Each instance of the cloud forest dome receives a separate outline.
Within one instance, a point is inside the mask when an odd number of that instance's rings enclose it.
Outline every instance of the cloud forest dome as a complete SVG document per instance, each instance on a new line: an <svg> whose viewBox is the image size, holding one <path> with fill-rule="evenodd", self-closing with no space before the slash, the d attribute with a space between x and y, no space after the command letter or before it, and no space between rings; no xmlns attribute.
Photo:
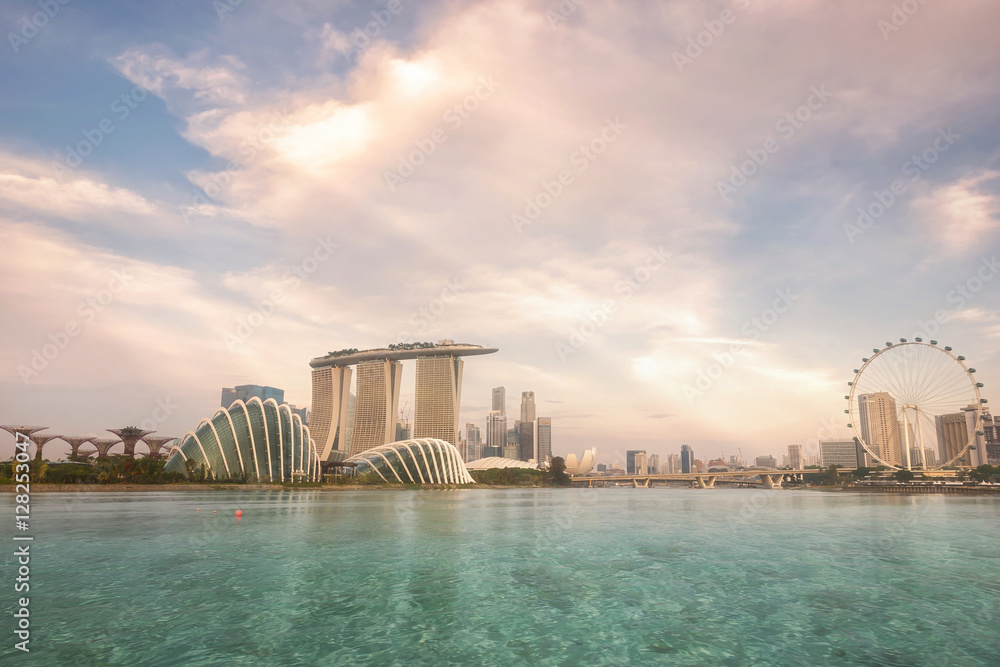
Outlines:
<svg viewBox="0 0 1000 667"><path fill-rule="evenodd" d="M222 407L209 419L203 420L195 430L187 433L179 445L172 446L165 472L187 472L188 461L192 461L196 470L203 467L215 479L242 478L258 481L314 481L320 478L319 461L314 443L307 428L287 404L278 405L274 399L261 400L255 397L244 403L241 399L233 402L228 409Z"/></svg>
<svg viewBox="0 0 1000 667"><path fill-rule="evenodd" d="M446 441L430 438L421 438L394 442L369 449L347 460L357 463L356 470L359 474L374 473L387 483L469 484L475 483L455 447Z"/></svg>

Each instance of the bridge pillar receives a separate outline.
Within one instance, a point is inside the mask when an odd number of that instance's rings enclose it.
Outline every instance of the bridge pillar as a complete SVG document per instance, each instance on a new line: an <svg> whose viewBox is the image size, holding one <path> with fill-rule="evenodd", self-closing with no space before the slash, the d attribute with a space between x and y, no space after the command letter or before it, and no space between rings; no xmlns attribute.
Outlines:
<svg viewBox="0 0 1000 667"><path fill-rule="evenodd" d="M714 488L717 476L713 475L707 476L707 482L705 476L701 475L696 475L697 488L701 489L705 489Z"/></svg>
<svg viewBox="0 0 1000 667"><path fill-rule="evenodd" d="M763 484L764 488L770 489L779 488L782 486L783 474L769 474L761 473L760 478Z"/></svg>

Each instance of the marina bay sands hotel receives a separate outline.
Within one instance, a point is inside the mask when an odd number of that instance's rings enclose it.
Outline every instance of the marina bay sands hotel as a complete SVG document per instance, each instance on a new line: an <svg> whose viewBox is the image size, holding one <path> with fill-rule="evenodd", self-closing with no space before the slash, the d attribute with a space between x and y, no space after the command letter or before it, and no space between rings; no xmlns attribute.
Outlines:
<svg viewBox="0 0 1000 667"><path fill-rule="evenodd" d="M386 349L337 351L312 360L312 408L309 427L321 461L338 461L375 447L394 442L402 375L402 360L416 359L416 375L413 438L438 438L457 446L459 438L459 418L463 365L461 357L494 353L497 349L442 340L436 344L422 343L393 345ZM347 443L349 406L352 368L357 365L357 382L352 435Z"/></svg>

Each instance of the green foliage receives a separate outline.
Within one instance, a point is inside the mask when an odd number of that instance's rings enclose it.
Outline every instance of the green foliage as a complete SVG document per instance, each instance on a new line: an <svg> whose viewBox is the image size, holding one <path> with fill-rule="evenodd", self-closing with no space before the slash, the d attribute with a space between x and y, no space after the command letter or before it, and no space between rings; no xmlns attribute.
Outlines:
<svg viewBox="0 0 1000 667"><path fill-rule="evenodd" d="M808 473L803 475L803 481L812 484L827 486L836 486L841 484L842 480L838 470L839 466L832 465L820 472L814 473Z"/></svg>
<svg viewBox="0 0 1000 667"><path fill-rule="evenodd" d="M566 472L566 466L563 458L557 456L552 458L546 476L546 480L552 484L558 486L568 486L570 483L570 478Z"/></svg>
<svg viewBox="0 0 1000 667"><path fill-rule="evenodd" d="M969 477L979 482L996 482L1000 476L1000 466L995 466L984 464L979 466L975 469L969 472Z"/></svg>
<svg viewBox="0 0 1000 667"><path fill-rule="evenodd" d="M546 473L539 470L519 468L498 468L486 470L474 470L469 473L478 484L504 486L518 486L537 487L544 486L546 481Z"/></svg>
<svg viewBox="0 0 1000 667"><path fill-rule="evenodd" d="M852 474L853 478L858 480L863 479L871 473L872 469L864 466L858 466Z"/></svg>
<svg viewBox="0 0 1000 667"><path fill-rule="evenodd" d="M898 481L905 483L912 481L915 476L913 472L905 469L901 469L895 472L895 476Z"/></svg>
<svg viewBox="0 0 1000 667"><path fill-rule="evenodd" d="M62 484L85 483L95 483L98 481L95 469L92 465L85 463L74 462L66 463L50 464L45 479L46 483Z"/></svg>

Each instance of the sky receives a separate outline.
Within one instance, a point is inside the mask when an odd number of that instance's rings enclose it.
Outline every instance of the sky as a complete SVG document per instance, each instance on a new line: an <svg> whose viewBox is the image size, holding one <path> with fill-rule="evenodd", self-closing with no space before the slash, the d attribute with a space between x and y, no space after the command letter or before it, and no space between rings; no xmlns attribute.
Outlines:
<svg viewBox="0 0 1000 667"><path fill-rule="evenodd" d="M441 339L497 347L497 354L466 358L461 419L484 425L493 386L506 386L509 413L517 413L521 391L535 391L538 415L552 417L555 455L596 447L602 463L623 462L626 448L672 454L688 443L698 456L783 454L793 442L814 448L817 438L847 436L844 392L863 356L898 338L936 338L970 359L988 399L1000 368L997 243L1000 185L1000 7L994 1L768 0L699 1L485 0L481 2L191 1L164 4L7 1L0 6L0 291L0 423L48 426L51 434L84 435L135 424L180 437L218 409L221 387L263 383L285 389L288 403L310 403L309 360L332 350ZM412 407L413 362L404 365L403 399ZM13 437L0 433L0 457L13 453Z"/></svg>

